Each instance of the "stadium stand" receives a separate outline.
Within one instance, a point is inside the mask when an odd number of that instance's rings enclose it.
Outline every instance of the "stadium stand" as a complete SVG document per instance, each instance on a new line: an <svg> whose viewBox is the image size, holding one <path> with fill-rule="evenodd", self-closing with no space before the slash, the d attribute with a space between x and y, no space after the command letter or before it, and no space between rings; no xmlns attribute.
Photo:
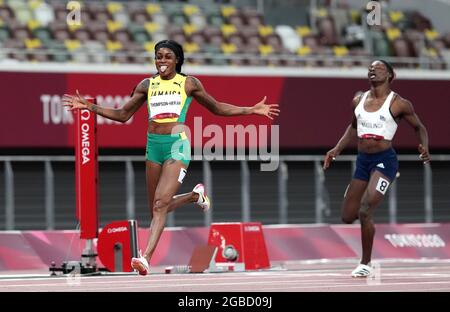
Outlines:
<svg viewBox="0 0 450 312"><path fill-rule="evenodd" d="M332 5L333 1L322 1L318 7L308 7L308 23L303 25L271 25L256 8L213 1L165 1L145 2L81 1L81 23L67 23L68 10L65 1L53 0L0 0L0 62L22 62L131 63L139 64L152 62L154 43L167 37L178 41L186 48L187 62L199 65L308 66L346 67L362 65L368 57L381 56L391 58L396 66L413 68L444 69L448 67L445 61L450 49L450 33L439 33L433 26L432 21L417 11L384 10L382 26L368 27L363 22L367 13L364 8L354 8L343 5Z"/></svg>

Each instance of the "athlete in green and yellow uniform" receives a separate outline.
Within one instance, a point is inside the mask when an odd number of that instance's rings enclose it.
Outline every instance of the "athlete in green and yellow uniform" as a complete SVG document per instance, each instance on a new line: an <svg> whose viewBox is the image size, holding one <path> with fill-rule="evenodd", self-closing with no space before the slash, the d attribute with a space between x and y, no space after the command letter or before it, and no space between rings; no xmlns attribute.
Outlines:
<svg viewBox="0 0 450 312"><path fill-rule="evenodd" d="M149 121L161 124L166 123L184 123L189 106L192 100L192 96L187 96L185 89L185 85L187 76L178 73L171 79L162 79L160 75L156 75L150 79L150 84L148 90L148 105ZM190 159L190 145L185 133L181 132L172 135L162 134L148 133L147 154L147 160L162 165L166 160L171 159L179 160L188 167Z"/></svg>
<svg viewBox="0 0 450 312"><path fill-rule="evenodd" d="M167 214L177 208L187 203L196 202L205 211L209 210L210 204L202 184L197 184L190 193L175 196L184 178L190 159L190 150L189 143L181 128L185 120L188 108L192 98L216 115L231 116L255 114L265 116L271 119L279 113L278 104L265 104L265 98L254 106L248 107L241 107L217 101L207 93L198 78L181 74L181 68L184 61L184 55L182 47L177 42L170 40L162 40L155 45L155 61L158 75L145 79L136 86L131 98L123 107L116 109L101 107L88 102L78 94L74 96L66 95L63 100L64 104L71 110L76 109L87 109L109 119L125 122L147 101L148 103L149 117L146 159L146 175L149 206L152 212L152 219L147 247L143 255L132 259L132 267L142 275L146 275L149 271L149 263L165 226Z"/></svg>

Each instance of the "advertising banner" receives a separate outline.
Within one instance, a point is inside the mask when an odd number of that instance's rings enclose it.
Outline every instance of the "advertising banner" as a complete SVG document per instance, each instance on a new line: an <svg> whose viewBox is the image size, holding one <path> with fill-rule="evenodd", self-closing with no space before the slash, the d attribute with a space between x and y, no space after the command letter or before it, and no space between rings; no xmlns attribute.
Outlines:
<svg viewBox="0 0 450 312"><path fill-rule="evenodd" d="M186 120L192 146L199 147L212 144L233 147L272 146L275 142L271 136L274 132L272 126L278 126L280 132L276 133L280 148L329 148L334 146L352 119L351 101L357 92L369 89L367 79L322 77L240 76L197 75L206 91L218 101L239 106L252 106L267 97L266 103L280 104L281 114L272 121L266 117L252 115L236 117L216 116L195 101L191 103ZM1 85L2 103L6 117L0 125L0 148L70 148L74 147L73 134L74 114L63 107L61 101L63 93L75 94L77 88L82 95L95 97L99 106L119 108L127 102L134 87L150 75L106 73L50 73L0 72ZM416 112L428 129L430 140L430 148L450 148L450 125L445 118L450 115L450 107L444 99L450 98L448 80L398 80L392 84L393 90L412 102ZM98 116L98 143L100 148L145 148L148 122L147 106L145 102L131 119L124 124ZM416 148L418 141L414 130L402 121L393 142L396 148Z"/></svg>

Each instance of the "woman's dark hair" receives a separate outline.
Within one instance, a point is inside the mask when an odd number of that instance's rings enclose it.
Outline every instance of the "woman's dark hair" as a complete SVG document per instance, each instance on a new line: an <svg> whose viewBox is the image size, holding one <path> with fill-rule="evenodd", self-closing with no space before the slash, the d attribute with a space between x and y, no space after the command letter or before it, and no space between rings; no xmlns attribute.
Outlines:
<svg viewBox="0 0 450 312"><path fill-rule="evenodd" d="M176 70L177 73L181 73L181 68L184 62L184 54L182 46L177 42L173 40L163 40L158 42L155 46L155 54L161 48L168 48L173 51L177 59Z"/></svg>
<svg viewBox="0 0 450 312"><path fill-rule="evenodd" d="M382 62L386 67L388 71L391 75L391 77L389 78L389 82L390 84L395 77L395 74L393 66L388 62L384 60L380 59L378 61Z"/></svg>

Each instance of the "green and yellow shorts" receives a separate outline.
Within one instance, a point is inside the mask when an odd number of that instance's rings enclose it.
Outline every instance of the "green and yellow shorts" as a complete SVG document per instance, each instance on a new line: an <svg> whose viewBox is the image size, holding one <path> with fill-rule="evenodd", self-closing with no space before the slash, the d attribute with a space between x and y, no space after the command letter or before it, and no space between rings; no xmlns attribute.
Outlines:
<svg viewBox="0 0 450 312"><path fill-rule="evenodd" d="M190 143L184 131L177 134L159 134L147 133L146 160L163 165L162 164L169 159L180 160L186 167L189 165L191 157L191 150Z"/></svg>

